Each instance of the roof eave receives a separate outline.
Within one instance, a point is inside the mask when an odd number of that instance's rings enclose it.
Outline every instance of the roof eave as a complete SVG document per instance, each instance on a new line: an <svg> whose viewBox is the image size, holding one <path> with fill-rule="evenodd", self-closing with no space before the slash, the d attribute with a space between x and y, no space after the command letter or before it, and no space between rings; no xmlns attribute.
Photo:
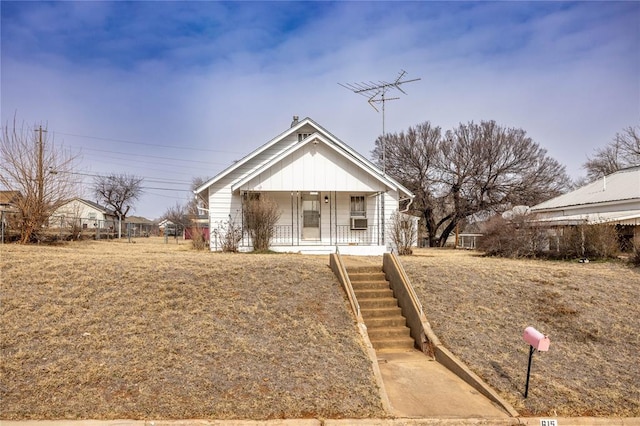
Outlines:
<svg viewBox="0 0 640 426"><path fill-rule="evenodd" d="M295 132L305 125L311 123L316 126L318 125L307 117L291 127L250 153L245 156L240 160L237 161L194 190L194 193L197 194L203 191L216 182L239 167L247 163L251 159L277 143L284 138Z"/></svg>

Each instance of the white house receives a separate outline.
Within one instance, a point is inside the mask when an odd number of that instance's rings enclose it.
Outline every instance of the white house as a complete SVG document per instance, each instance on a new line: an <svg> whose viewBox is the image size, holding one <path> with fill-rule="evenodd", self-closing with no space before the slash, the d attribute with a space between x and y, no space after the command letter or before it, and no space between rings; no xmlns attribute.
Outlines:
<svg viewBox="0 0 640 426"><path fill-rule="evenodd" d="M539 222L554 226L604 223L618 226L622 237L627 240L634 238L640 238L640 165L621 170L566 194L554 198L532 207L530 211L536 215Z"/></svg>
<svg viewBox="0 0 640 426"><path fill-rule="evenodd" d="M388 230L392 214L411 202L414 195L309 117L299 121L295 116L291 127L196 189L196 194L209 200L210 250L221 250L219 238L228 231L230 221L242 231L241 250L251 250L251 242L243 228L243 204L249 194L262 194L278 202L280 216L270 248L275 251L314 253L325 253L337 250L346 254L380 254L391 249Z"/></svg>
<svg viewBox="0 0 640 426"><path fill-rule="evenodd" d="M117 217L114 212L94 202L79 198L73 198L54 211L49 220L50 227L57 228L69 228L76 227L80 229L93 229L112 230L116 229Z"/></svg>

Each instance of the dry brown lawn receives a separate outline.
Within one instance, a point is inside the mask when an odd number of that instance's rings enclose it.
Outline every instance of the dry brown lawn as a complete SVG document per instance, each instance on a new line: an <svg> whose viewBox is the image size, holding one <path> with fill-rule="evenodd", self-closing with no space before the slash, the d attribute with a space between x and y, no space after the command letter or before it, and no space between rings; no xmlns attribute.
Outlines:
<svg viewBox="0 0 640 426"><path fill-rule="evenodd" d="M1 245L0 358L0 419L160 419L183 418L252 419L318 417L379 417L384 413L372 369L341 288L328 267L327 256L222 254L191 251L188 243L165 245L160 237L127 242L85 242L54 246Z"/></svg>
<svg viewBox="0 0 640 426"><path fill-rule="evenodd" d="M188 244L150 238L127 242L85 242L55 246L0 246L0 419L231 418L376 417L385 416L371 368L343 293L328 267L326 256L227 254L191 251ZM401 259L424 305L428 320L442 341L523 415L639 416L640 272L618 263L580 263L486 258L472 252L445 250L420 250L413 256ZM551 351L534 355L528 400L523 398L528 350L520 335L529 324L551 336ZM367 259L381 266L381 258Z"/></svg>
<svg viewBox="0 0 640 426"><path fill-rule="evenodd" d="M523 415L594 416L640 416L640 271L618 263L589 263L502 259L482 257L472 251L418 250L415 256L401 258L403 264L424 306L430 324L443 343L493 387ZM529 346L521 340L525 326L533 326L551 338L550 352L534 354L528 399L523 399Z"/></svg>

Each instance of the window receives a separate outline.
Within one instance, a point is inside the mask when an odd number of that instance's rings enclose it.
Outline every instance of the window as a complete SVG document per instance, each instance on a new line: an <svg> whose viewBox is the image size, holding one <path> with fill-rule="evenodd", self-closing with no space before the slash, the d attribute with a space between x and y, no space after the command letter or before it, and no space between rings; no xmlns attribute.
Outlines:
<svg viewBox="0 0 640 426"><path fill-rule="evenodd" d="M89 212L88 215L88 216L90 220L94 220L97 219L97 213L93 212Z"/></svg>
<svg viewBox="0 0 640 426"><path fill-rule="evenodd" d="M357 196L351 196L351 203L350 201L351 209L351 217L366 217L365 196L361 195Z"/></svg>
<svg viewBox="0 0 640 426"><path fill-rule="evenodd" d="M311 135L311 133L298 133L298 142L300 142L305 139Z"/></svg>

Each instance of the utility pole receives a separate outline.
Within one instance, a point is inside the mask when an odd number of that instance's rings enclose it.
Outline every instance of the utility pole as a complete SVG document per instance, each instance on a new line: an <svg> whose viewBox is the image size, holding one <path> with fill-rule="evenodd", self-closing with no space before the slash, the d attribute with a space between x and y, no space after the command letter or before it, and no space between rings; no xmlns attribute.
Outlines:
<svg viewBox="0 0 640 426"><path fill-rule="evenodd" d="M42 137L43 132L47 132L47 130L43 130L42 126L40 125L36 132L38 132L38 153L37 176L37 188L38 210L42 211L43 202L44 198L44 164L44 156L43 135Z"/></svg>

